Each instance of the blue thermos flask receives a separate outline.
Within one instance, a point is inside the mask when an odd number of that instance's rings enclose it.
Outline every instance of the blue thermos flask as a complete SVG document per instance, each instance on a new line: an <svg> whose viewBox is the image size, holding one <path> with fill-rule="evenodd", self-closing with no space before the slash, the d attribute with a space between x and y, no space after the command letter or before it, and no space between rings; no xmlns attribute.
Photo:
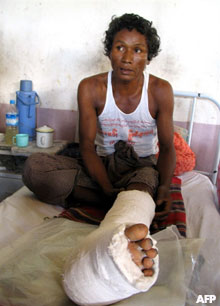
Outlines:
<svg viewBox="0 0 220 306"><path fill-rule="evenodd" d="M19 116L19 133L29 134L29 139L31 140L35 139L36 131L35 132L36 126L36 105L39 104L39 98L38 94L34 91L32 91L32 81L28 80L21 80L20 83L20 91L16 91L16 102L18 110Z"/></svg>

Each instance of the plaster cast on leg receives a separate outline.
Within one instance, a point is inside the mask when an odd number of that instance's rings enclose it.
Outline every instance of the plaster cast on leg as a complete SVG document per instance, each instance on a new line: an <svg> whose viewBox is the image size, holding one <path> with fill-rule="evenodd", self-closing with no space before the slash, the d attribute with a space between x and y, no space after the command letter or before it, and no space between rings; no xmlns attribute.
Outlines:
<svg viewBox="0 0 220 306"><path fill-rule="evenodd" d="M126 228L134 224L143 223L149 228L154 216L155 204L150 195L146 192L134 190L120 192L113 206L107 214L98 229L93 232L83 241L78 249L71 256L65 267L64 278L63 282L65 291L70 298L79 305L90 306L107 305L118 301L140 292L148 290L155 282L157 278L159 270L158 265L158 255L154 260L154 275L149 277L145 277L140 269L132 260L130 252L128 250L128 240L124 232ZM156 241L151 238L153 242L153 247L155 248Z"/></svg>

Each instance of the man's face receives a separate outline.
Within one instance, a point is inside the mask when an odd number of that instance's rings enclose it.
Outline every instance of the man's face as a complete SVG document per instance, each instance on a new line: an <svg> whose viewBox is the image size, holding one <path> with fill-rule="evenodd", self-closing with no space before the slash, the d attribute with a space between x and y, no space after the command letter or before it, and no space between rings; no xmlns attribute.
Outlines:
<svg viewBox="0 0 220 306"><path fill-rule="evenodd" d="M118 32L117 32L114 38L111 51L109 56L112 66L113 72L114 70L114 75L121 79L128 81L140 76L143 72L147 64L149 64L148 57L148 49L146 41L145 36L134 29L131 31L124 29Z"/></svg>

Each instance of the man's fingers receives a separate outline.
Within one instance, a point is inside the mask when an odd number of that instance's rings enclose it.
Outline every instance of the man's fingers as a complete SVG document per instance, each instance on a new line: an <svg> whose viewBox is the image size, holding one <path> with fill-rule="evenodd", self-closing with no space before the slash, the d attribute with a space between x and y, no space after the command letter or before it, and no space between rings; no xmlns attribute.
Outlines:
<svg viewBox="0 0 220 306"><path fill-rule="evenodd" d="M166 202L170 200L170 193L169 188L168 188L165 186L162 185L158 187L156 199L156 203L157 205L161 205L164 202Z"/></svg>
<svg viewBox="0 0 220 306"><path fill-rule="evenodd" d="M162 200L157 200L156 203L158 206L156 206L155 218L157 219L160 218L160 219L167 216L170 211L172 202L170 198L166 201Z"/></svg>
<svg viewBox="0 0 220 306"><path fill-rule="evenodd" d="M157 199L156 201L156 205L160 205L164 203L164 199Z"/></svg>

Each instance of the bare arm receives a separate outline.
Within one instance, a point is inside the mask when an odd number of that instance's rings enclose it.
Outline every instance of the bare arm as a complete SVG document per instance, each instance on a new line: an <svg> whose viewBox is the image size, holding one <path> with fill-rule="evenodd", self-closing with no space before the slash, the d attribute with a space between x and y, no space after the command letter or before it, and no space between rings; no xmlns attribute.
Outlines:
<svg viewBox="0 0 220 306"><path fill-rule="evenodd" d="M158 107L157 118L158 137L160 150L157 164L157 168L159 172L159 184L156 203L159 205L165 202L169 201L169 189L171 181L175 167L176 159L175 151L173 141L173 109L174 103L173 92L171 87L169 83L165 82L160 88L157 94L157 103Z"/></svg>
<svg viewBox="0 0 220 306"><path fill-rule="evenodd" d="M97 86L94 86L94 81L90 79L84 79L80 84L78 90L79 121L79 126L80 148L81 154L85 165L91 178L99 184L103 191L106 195L111 196L113 191L112 185L109 179L102 161L95 151L95 146L94 144L96 135L97 125L97 118L95 104L95 100L99 90ZM94 94L94 88L96 89Z"/></svg>

